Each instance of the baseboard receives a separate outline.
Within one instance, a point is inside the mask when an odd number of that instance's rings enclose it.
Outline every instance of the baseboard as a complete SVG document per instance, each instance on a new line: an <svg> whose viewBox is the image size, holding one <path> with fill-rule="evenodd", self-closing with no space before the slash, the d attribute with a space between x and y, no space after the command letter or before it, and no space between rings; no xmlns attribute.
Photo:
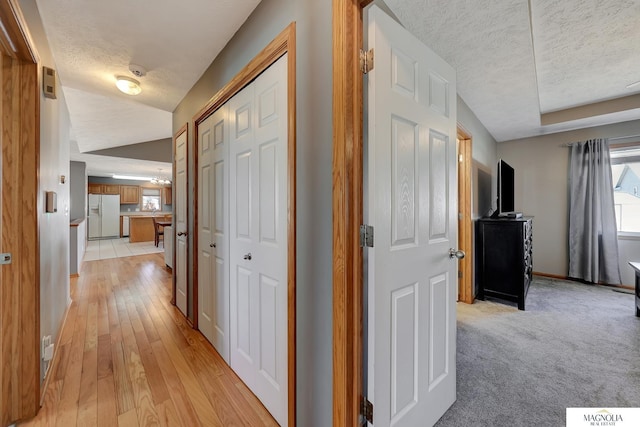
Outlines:
<svg viewBox="0 0 640 427"><path fill-rule="evenodd" d="M553 274L538 272L533 271L533 275L544 277L552 278L562 280L571 281L575 282L582 283L582 281L578 279L572 278L565 276ZM635 285L626 285L624 284L616 285L601 283L598 284L600 285L615 288L619 288L631 290L635 290Z"/></svg>
<svg viewBox="0 0 640 427"><path fill-rule="evenodd" d="M561 280L572 280L565 276L559 275L546 273L538 272L535 271L531 274L538 276L553 278Z"/></svg>
<svg viewBox="0 0 640 427"><path fill-rule="evenodd" d="M41 407L44 403L44 398L51 379L56 371L58 367L59 361L59 357L61 345L62 332L65 328L68 316L70 310L71 304L68 304L65 311L61 325L58 332L54 348L54 354L47 371L41 388L40 405ZM40 364L43 357L40 357Z"/></svg>

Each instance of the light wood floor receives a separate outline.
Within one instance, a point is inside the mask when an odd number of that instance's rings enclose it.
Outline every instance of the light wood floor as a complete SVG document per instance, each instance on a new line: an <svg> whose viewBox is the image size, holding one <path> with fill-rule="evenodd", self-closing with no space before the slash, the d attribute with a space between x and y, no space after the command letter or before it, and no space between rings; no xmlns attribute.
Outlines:
<svg viewBox="0 0 640 427"><path fill-rule="evenodd" d="M190 327L184 318L170 302L171 274L165 269L162 254L84 262L79 279L72 279L71 290L73 300L57 351L60 360L51 377L44 404L37 417L19 425L26 426L186 426L269 426L277 424L257 399L230 369L201 334Z"/></svg>

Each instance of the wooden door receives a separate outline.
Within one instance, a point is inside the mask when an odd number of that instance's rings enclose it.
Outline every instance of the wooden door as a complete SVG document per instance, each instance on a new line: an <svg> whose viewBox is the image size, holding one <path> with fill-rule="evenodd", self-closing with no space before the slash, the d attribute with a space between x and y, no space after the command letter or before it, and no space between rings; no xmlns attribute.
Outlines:
<svg viewBox="0 0 640 427"><path fill-rule="evenodd" d="M22 13L16 9L17 2L0 0L0 19L3 29L0 33L0 78L2 85L0 96L0 124L1 138L0 161L0 259L3 263L0 267L0 425L5 426L19 420L35 416L39 408L40 390L40 274L37 207L42 205L38 198L39 132L40 95L38 80L38 69L28 42L23 37L27 28L21 20ZM11 254L11 262L5 258Z"/></svg>
<svg viewBox="0 0 640 427"><path fill-rule="evenodd" d="M375 5L368 11L368 43L375 53L375 67L368 75L368 155L365 187L367 191L367 222L375 227L375 246L368 251L368 395L374 406L375 426L432 426L456 399L456 323L457 263L449 257L449 248L457 247L456 150L456 94L455 71Z"/></svg>
<svg viewBox="0 0 640 427"><path fill-rule="evenodd" d="M187 133L186 128L176 136L174 143L175 147L175 174L176 196L174 230L175 234L174 238L175 264L175 303L178 309L186 316L188 312L187 291L188 259L188 230L187 207L188 200L187 196L188 192L187 181Z"/></svg>
<svg viewBox="0 0 640 427"><path fill-rule="evenodd" d="M287 172L288 168L287 133L287 54L263 72L255 81L229 100L230 224L230 312L231 366L282 426L287 426L288 392L287 314L288 252L287 229Z"/></svg>
<svg viewBox="0 0 640 427"><path fill-rule="evenodd" d="M228 107L224 105L198 126L198 221L198 328L212 344L225 361L229 364L229 280L228 235L229 226L228 213L228 169L227 165L229 132L228 125Z"/></svg>

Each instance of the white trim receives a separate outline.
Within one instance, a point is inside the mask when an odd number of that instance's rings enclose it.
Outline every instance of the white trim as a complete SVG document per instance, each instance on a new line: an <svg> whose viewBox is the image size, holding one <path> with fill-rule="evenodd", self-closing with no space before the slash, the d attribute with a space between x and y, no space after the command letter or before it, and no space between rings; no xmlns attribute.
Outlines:
<svg viewBox="0 0 640 427"><path fill-rule="evenodd" d="M617 235L619 240L640 240L640 232L639 232L618 231Z"/></svg>

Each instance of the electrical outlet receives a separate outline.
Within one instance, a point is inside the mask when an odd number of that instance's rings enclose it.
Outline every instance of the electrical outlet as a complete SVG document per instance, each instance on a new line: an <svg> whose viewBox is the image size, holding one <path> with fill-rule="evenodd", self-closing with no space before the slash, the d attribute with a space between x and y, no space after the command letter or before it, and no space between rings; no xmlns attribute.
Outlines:
<svg viewBox="0 0 640 427"><path fill-rule="evenodd" d="M54 344L49 344L45 349L44 353L43 354L43 360L46 361L50 361L53 357L54 348Z"/></svg>
<svg viewBox="0 0 640 427"><path fill-rule="evenodd" d="M42 337L42 346L41 351L42 357L44 360L44 357L47 347L51 345L51 335L47 335L47 336Z"/></svg>

